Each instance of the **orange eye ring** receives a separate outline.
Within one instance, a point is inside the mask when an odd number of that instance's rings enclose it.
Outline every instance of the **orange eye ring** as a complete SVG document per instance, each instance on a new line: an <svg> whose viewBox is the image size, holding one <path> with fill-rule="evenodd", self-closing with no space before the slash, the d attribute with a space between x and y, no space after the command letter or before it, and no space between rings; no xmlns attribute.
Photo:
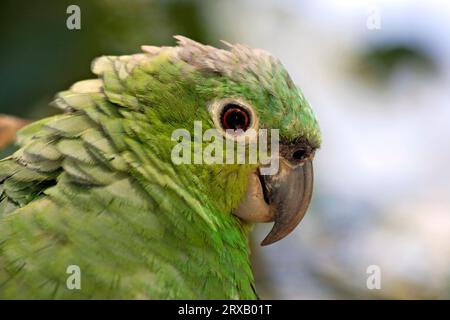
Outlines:
<svg viewBox="0 0 450 320"><path fill-rule="evenodd" d="M250 116L246 110L242 107L236 104L227 104L223 110L221 119L222 125L225 130L229 129L236 130L240 129L246 131L250 123Z"/></svg>

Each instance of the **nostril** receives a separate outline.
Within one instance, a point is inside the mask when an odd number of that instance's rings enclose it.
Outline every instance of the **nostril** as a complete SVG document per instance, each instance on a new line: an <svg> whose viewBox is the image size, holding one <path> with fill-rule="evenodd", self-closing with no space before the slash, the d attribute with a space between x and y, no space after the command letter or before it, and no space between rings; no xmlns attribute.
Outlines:
<svg viewBox="0 0 450 320"><path fill-rule="evenodd" d="M289 141L282 141L280 145L280 156L284 159L289 162L294 166L300 165L308 160L313 158L315 149L304 139L296 139Z"/></svg>
<svg viewBox="0 0 450 320"><path fill-rule="evenodd" d="M306 150L302 149L299 149L295 151L292 155L293 160L298 161L302 160L302 158L303 160L306 154Z"/></svg>

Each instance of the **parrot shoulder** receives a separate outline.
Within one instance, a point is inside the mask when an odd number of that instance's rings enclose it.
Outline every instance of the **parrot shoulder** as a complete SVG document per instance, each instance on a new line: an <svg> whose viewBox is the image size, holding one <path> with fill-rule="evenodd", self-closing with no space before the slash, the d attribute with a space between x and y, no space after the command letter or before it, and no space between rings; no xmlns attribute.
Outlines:
<svg viewBox="0 0 450 320"><path fill-rule="evenodd" d="M110 184L127 170L127 165L119 151L123 144L121 137L124 130L120 124L120 116L115 107L105 96L101 91L102 82L98 79L77 82L69 90L61 92L57 95L54 104L65 111L65 113L34 122L24 128L18 132L18 143L20 148L10 156L0 161L0 214L13 211L44 195L48 188L57 184L63 172L69 181L88 186L94 186Z"/></svg>

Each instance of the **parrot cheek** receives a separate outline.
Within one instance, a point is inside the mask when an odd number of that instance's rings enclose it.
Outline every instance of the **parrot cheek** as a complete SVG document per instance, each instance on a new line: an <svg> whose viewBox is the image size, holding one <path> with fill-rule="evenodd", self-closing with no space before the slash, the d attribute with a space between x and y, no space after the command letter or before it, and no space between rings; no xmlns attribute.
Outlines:
<svg viewBox="0 0 450 320"><path fill-rule="evenodd" d="M276 242L285 237L295 229L305 215L311 201L313 186L313 168L312 161L308 160L301 164L292 166L288 161L280 158L280 167L277 174L273 175L260 175L259 171L250 174L247 192L237 209L233 212L235 215L248 222L274 222L273 228L262 242L261 245L265 246Z"/></svg>
<svg viewBox="0 0 450 320"><path fill-rule="evenodd" d="M252 172L249 177L247 191L244 197L241 201L237 209L233 210L233 214L239 217L245 221L254 223L261 222L269 222L274 221L274 213L272 208L266 200L264 194L263 188L265 188L262 182L260 177L259 172Z"/></svg>

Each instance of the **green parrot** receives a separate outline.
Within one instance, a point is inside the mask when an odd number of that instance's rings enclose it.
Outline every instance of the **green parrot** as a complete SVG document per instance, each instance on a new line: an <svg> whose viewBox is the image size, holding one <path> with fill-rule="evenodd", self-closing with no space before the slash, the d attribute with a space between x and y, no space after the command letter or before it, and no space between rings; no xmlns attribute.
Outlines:
<svg viewBox="0 0 450 320"><path fill-rule="evenodd" d="M102 56L92 62L92 71L98 78L78 82L56 96L54 103L63 113L31 123L18 132L17 142L20 147L14 154L0 161L0 299L253 299L257 298L249 257L249 233L254 222L274 222L274 227L261 244L266 245L279 241L295 228L306 212L311 199L313 183L312 159L321 142L318 124L308 103L279 61L265 51L238 44L224 43L227 49L217 49L177 35L177 47L142 46L142 53L123 56ZM180 141L172 137L174 131L183 127L194 141L194 123L201 121L203 133L208 129L229 130L243 134L249 129L279 129L279 142L278 171L270 176L261 174L262 163L173 163L173 149ZM224 134L224 139L236 143L235 137Z"/></svg>

